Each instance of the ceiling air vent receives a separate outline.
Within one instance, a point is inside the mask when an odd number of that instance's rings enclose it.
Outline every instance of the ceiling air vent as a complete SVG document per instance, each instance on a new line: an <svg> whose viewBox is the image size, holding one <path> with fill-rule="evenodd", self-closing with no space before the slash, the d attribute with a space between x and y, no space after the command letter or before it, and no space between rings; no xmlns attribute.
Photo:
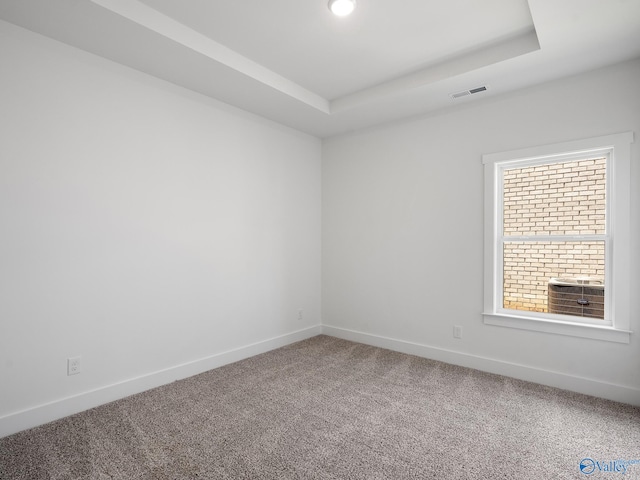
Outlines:
<svg viewBox="0 0 640 480"><path fill-rule="evenodd" d="M476 94L487 90L487 86L481 86L475 88L458 92L450 94L451 99L456 99L474 94Z"/></svg>

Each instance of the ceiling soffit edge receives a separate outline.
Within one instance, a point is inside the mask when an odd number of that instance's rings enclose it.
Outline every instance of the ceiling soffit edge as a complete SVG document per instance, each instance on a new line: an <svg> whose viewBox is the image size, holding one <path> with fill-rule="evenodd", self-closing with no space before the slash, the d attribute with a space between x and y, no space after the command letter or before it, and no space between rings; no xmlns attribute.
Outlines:
<svg viewBox="0 0 640 480"><path fill-rule="evenodd" d="M318 112L328 115L357 107L366 104L402 94L408 91L523 55L540 49L537 33L533 27L517 33L451 56L412 73L388 81L332 100L327 99L309 90L198 32L149 6L137 0L89 0L93 3L185 47L257 81L313 108Z"/></svg>

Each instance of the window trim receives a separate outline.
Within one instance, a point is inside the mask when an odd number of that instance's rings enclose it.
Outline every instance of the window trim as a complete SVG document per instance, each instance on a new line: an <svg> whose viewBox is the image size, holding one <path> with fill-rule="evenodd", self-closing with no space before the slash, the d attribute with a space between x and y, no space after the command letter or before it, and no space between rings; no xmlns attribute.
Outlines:
<svg viewBox="0 0 640 480"><path fill-rule="evenodd" d="M622 343L630 343L630 282L631 278L630 261L630 172L631 144L634 140L633 131L617 134L483 155L485 183L484 214L484 307L483 316L484 324ZM611 151L607 166L607 225L608 249L606 253L610 258L606 263L608 269L606 273L607 292L611 325L594 325L588 322L566 321L553 316L502 309L498 301L502 296L502 267L497 261L503 256L498 251L499 242L500 214L502 207L500 173L502 165L509 165L551 161L556 157L589 155L596 151Z"/></svg>

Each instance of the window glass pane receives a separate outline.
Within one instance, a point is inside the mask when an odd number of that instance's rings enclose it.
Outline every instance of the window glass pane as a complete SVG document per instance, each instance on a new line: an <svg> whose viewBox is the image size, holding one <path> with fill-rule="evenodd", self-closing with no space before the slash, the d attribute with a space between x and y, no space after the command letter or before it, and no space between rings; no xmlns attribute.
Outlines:
<svg viewBox="0 0 640 480"><path fill-rule="evenodd" d="M505 241L503 249L503 308L516 310L563 314L598 319L604 319L604 293L605 241L573 242L525 241Z"/></svg>
<svg viewBox="0 0 640 480"><path fill-rule="evenodd" d="M503 231L505 236L522 235L572 235L605 234L606 158L564 162L520 168L505 169L503 176Z"/></svg>

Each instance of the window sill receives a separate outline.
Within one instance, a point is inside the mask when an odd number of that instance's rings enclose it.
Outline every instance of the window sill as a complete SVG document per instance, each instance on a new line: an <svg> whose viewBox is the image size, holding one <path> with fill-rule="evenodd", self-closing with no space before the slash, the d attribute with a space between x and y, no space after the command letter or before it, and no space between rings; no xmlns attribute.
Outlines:
<svg viewBox="0 0 640 480"><path fill-rule="evenodd" d="M609 326L604 326L580 324L543 319L537 319L500 314L490 313L483 313L485 324L554 334L585 338L626 344L630 343L630 339L631 331L617 329Z"/></svg>

